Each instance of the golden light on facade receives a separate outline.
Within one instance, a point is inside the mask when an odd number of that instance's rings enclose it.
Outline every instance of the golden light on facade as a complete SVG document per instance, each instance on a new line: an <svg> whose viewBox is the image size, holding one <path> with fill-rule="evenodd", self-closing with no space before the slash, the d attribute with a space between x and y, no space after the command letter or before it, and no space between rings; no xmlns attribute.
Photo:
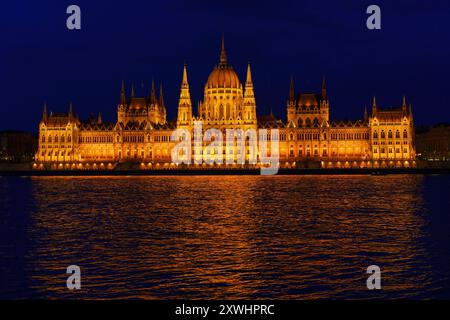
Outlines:
<svg viewBox="0 0 450 320"><path fill-rule="evenodd" d="M280 165L291 163L312 161L323 165L327 162L338 167L347 159L356 167L361 160L412 160L416 157L413 137L414 129L411 107L407 107L404 98L402 107L385 110L378 108L374 98L371 113L365 113L364 119L350 122L330 120L330 105L325 82L319 92L297 94L292 81L286 108L287 114L286 119L278 119L273 115L257 118L255 93L249 64L245 83L241 82L237 74L224 58L219 63L210 74L206 83L203 100L198 103L197 115L193 112L186 67L184 67L176 122L166 121L166 109L161 91L159 100L153 92L150 100L145 97L127 97L123 85L117 109L117 122L109 124L103 123L99 117L98 121L83 122L70 111L66 114L48 114L45 108L39 127L39 145L35 156L36 162L53 164L61 162L106 162L117 163L126 161L150 163L160 162L164 164L172 162L171 153L177 142L169 139L174 130L181 128L192 132L195 121L201 121L204 130L215 129L223 131L228 129L256 130L263 128L268 130L268 142L271 130L275 129L279 130L279 159ZM388 153L389 147L399 145L400 152ZM212 155L217 153L212 148ZM67 143L54 143L63 141ZM400 162L405 165L410 163ZM258 159L260 155L257 149Z"/></svg>

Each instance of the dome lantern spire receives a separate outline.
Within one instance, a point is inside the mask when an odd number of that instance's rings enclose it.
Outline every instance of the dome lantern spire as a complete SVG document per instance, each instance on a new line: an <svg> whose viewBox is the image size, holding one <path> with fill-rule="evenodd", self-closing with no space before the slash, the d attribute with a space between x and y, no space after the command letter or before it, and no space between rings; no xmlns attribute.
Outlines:
<svg viewBox="0 0 450 320"><path fill-rule="evenodd" d="M224 40L224 36L222 35L221 47L220 60L220 65L224 65L223 66L227 65L227 58L225 48Z"/></svg>

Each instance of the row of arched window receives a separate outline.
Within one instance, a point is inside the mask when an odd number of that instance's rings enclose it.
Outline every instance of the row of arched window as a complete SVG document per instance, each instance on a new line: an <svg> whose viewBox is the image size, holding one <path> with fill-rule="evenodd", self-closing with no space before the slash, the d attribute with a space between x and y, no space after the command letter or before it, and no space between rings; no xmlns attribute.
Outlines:
<svg viewBox="0 0 450 320"><path fill-rule="evenodd" d="M386 134L384 130L382 130L380 134L381 139L385 139L386 138ZM393 137L393 132L390 130L389 129L387 136L388 138L392 139ZM373 137L374 139L378 139L379 135L378 136L378 131L375 130L373 133ZM408 138L408 133L406 129L403 132L403 138L406 139ZM395 133L395 138L399 139L400 137L400 132L398 129Z"/></svg>
<svg viewBox="0 0 450 320"><path fill-rule="evenodd" d="M136 136L132 135L134 136L124 136L123 139L124 142L144 142L144 136L138 135L140 136Z"/></svg>
<svg viewBox="0 0 450 320"><path fill-rule="evenodd" d="M111 136L80 136L79 139L79 143L112 143L113 141L113 137Z"/></svg>
<svg viewBox="0 0 450 320"><path fill-rule="evenodd" d="M65 143L66 141L66 137L63 135L58 138L58 135L55 135L53 138L52 135L48 135L47 139L45 135L42 135L41 140L42 143L44 143L47 141L48 143L52 143L52 142L56 143L60 142L61 143ZM68 135L67 138L67 142L70 143L72 139L71 140L71 135Z"/></svg>
<svg viewBox="0 0 450 320"><path fill-rule="evenodd" d="M305 122L305 126L318 125L319 123L319 122L318 118L314 118L311 122L311 119L310 118L306 118ZM303 126L303 121L300 117L298 120L298 125L299 127Z"/></svg>

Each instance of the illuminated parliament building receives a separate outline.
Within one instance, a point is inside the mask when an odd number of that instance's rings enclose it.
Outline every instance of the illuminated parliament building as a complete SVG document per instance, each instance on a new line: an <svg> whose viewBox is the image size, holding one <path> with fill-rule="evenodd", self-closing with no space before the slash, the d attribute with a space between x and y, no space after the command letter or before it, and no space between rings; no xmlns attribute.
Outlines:
<svg viewBox="0 0 450 320"><path fill-rule="evenodd" d="M203 130L215 128L224 132L228 129L256 130L265 129L269 132L278 128L279 156L280 167L299 167L312 163L324 168L409 167L415 166L414 129L411 105L407 106L405 98L399 108L380 109L374 97L370 114L366 108L363 119L355 121L342 121L330 120L330 107L325 80L319 93L296 93L292 78L287 101L287 117L285 122L272 115L258 117L250 64L248 64L246 77L244 85L228 61L223 40L219 62L214 68L205 83L203 101L199 101L196 115L193 111L186 64L183 69L177 117L173 122L167 120L162 88L157 96L153 82L149 96L137 97L133 88L127 96L123 81L117 108L117 122L104 124L100 116L82 122L74 113L70 104L67 114L48 113L46 104L39 126L39 145L35 157L34 168L73 169L112 169L125 163L131 163L144 168L165 168L174 166L170 152L178 142L171 139L172 132L178 128L194 131L194 122L201 122ZM230 151L225 148L221 152L225 155L235 156L236 151ZM197 163L191 166L205 166ZM193 148L190 152L195 153L197 149ZM272 135L266 135L270 141Z"/></svg>

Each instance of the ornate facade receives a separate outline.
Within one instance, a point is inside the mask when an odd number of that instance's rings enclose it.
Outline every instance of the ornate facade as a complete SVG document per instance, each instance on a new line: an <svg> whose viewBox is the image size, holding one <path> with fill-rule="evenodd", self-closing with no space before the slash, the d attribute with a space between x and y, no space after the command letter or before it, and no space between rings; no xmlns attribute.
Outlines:
<svg viewBox="0 0 450 320"><path fill-rule="evenodd" d="M66 169L103 168L113 168L121 163L137 163L145 167L162 167L173 166L171 151L179 141L172 141L171 136L174 130L181 128L194 132L194 122L201 123L203 131L213 128L224 132L228 129L268 129L278 129L280 166L295 167L314 164L323 167L415 167L414 129L411 105L407 106L404 98L400 108L380 109L374 97L370 116L366 108L363 119L355 121L329 121L330 105L327 94L325 78L320 93L296 93L292 78L287 103L287 118L285 122L272 115L257 117L255 96L250 65L248 63L244 87L233 68L228 62L223 40L219 62L209 76L204 88L204 99L198 103L197 116L193 112L186 65L184 66L176 120L168 122L166 118L166 109L161 88L157 99L153 82L149 97L136 97L132 87L130 98L126 96L124 82L122 86L117 111L117 122L110 124L103 123L100 115L83 122L73 114L72 105L66 114L48 114L46 105L39 126L39 146L35 156L35 166ZM197 146L193 145L192 154L200 153L209 147L207 142ZM224 149L218 153L233 157L241 151Z"/></svg>

